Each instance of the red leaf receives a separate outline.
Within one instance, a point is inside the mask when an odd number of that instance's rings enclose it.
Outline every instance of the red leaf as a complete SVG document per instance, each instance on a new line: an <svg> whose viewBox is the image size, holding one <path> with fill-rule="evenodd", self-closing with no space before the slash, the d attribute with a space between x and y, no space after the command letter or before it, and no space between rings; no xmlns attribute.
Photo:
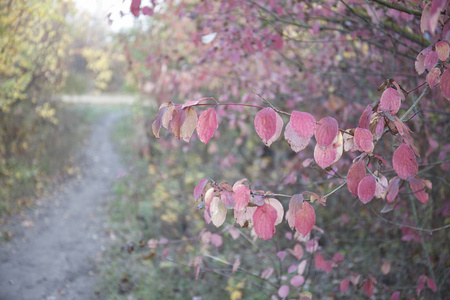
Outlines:
<svg viewBox="0 0 450 300"><path fill-rule="evenodd" d="M361 201L361 202L366 203L370 202L373 198L375 194L376 185L376 181L374 177L371 175L367 175L367 176L363 178L360 182L358 186L358 196Z"/></svg>
<svg viewBox="0 0 450 300"><path fill-rule="evenodd" d="M364 281L363 285L363 289L364 293L369 297L372 297L374 292L374 286L371 280L369 279L368 279Z"/></svg>
<svg viewBox="0 0 450 300"><path fill-rule="evenodd" d="M361 180L365 177L366 173L365 166L364 162L361 160L356 163L352 165L349 169L347 176L347 187L350 192L357 197L358 193L358 186Z"/></svg>
<svg viewBox="0 0 450 300"><path fill-rule="evenodd" d="M438 62L438 53L435 51L430 51L426 56L424 62L424 66L426 69L430 69L435 67Z"/></svg>
<svg viewBox="0 0 450 300"><path fill-rule="evenodd" d="M340 292L342 293L346 293L348 290L349 286L349 282L348 278L346 278L342 280L340 284Z"/></svg>
<svg viewBox="0 0 450 300"><path fill-rule="evenodd" d="M432 88L433 88L439 84L440 80L440 75L441 73L439 68L433 68L427 75L427 82L431 89Z"/></svg>
<svg viewBox="0 0 450 300"><path fill-rule="evenodd" d="M398 175L402 179L407 179L417 174L418 170L418 165L414 153L409 146L403 143L395 150L393 157L393 167Z"/></svg>
<svg viewBox="0 0 450 300"><path fill-rule="evenodd" d="M290 121L286 126L284 133L284 136L286 140L290 146L293 151L297 153L298 152L306 148L310 142L310 138L304 138L300 137L292 128L291 123Z"/></svg>
<svg viewBox="0 0 450 300"><path fill-rule="evenodd" d="M199 118L196 126L197 130L197 134L201 142L202 141L206 145L213 136L215 131L218 127L217 119L215 109L213 108L209 108L211 109L206 110L201 114Z"/></svg>
<svg viewBox="0 0 450 300"><path fill-rule="evenodd" d="M340 159L342 155L343 151L343 142L342 135L339 131L333 143L325 148L320 146L319 144L316 144L314 152L314 157L317 163L321 168L325 168L331 165Z"/></svg>
<svg viewBox="0 0 450 300"><path fill-rule="evenodd" d="M316 126L315 131L315 137L318 144L323 147L326 147L333 143L334 140L337 135L338 131L338 123L334 118L330 117L325 117L320 120Z"/></svg>
<svg viewBox="0 0 450 300"><path fill-rule="evenodd" d="M301 210L300 210L296 213L295 220L295 227L298 232L303 236L305 236L309 234L313 227L315 223L315 212L313 208L309 203L305 202L303 202Z"/></svg>
<svg viewBox="0 0 450 300"><path fill-rule="evenodd" d="M132 0L130 7L130 10L132 14L136 17L140 16L139 15L140 10L141 0Z"/></svg>
<svg viewBox="0 0 450 300"><path fill-rule="evenodd" d="M386 199L389 203L393 201L397 198L399 190L400 178L398 177L394 177L389 181L387 198Z"/></svg>
<svg viewBox="0 0 450 300"><path fill-rule="evenodd" d="M282 129L283 125L283 121L279 115L276 111L271 108L267 107L259 111L255 117L254 123L255 129L258 135L262 140L268 147L275 141L276 141L281 134Z"/></svg>
<svg viewBox="0 0 450 300"><path fill-rule="evenodd" d="M195 188L193 193L196 201L200 199L203 193L205 187L209 181L209 179L208 179L204 178L206 179L201 179L198 184Z"/></svg>
<svg viewBox="0 0 450 300"><path fill-rule="evenodd" d="M173 113L173 117L170 123L170 128L174 135L179 139L180 139L180 135L181 127L183 121L185 117L185 110L183 110L178 106L174 109Z"/></svg>
<svg viewBox="0 0 450 300"><path fill-rule="evenodd" d="M289 210L287 215L287 219L288 223L292 230L295 226L295 219L296 213L302 208L304 197L303 199L303 195L300 194L296 194L290 199L289 204Z"/></svg>
<svg viewBox="0 0 450 300"><path fill-rule="evenodd" d="M446 99L450 100L450 69L446 69L443 73L440 79L440 83L441 91Z"/></svg>
<svg viewBox="0 0 450 300"><path fill-rule="evenodd" d="M448 43L444 41L441 41L435 44L436 52L438 53L438 57L441 61L445 62L448 58L450 54L450 48Z"/></svg>
<svg viewBox="0 0 450 300"><path fill-rule="evenodd" d="M314 135L314 131L316 124L315 118L310 114L305 112L293 111L291 114L290 118L290 122L293 130L301 137L305 139L309 139L310 138Z"/></svg>
<svg viewBox="0 0 450 300"><path fill-rule="evenodd" d="M401 97L397 90L396 90L392 88L387 88L383 93L380 100L380 104L379 106L380 110L384 111L388 111L392 114L390 115L395 115L398 111L400 107L401 103Z"/></svg>
<svg viewBox="0 0 450 300"><path fill-rule="evenodd" d="M314 261L315 261L315 265L317 269L325 271L327 274L332 271L332 266L333 262L332 261L328 261L323 258L321 254L317 253L315 256Z"/></svg>
<svg viewBox="0 0 450 300"><path fill-rule="evenodd" d="M427 278L427 284L430 289L434 292L438 291L437 290L436 284L435 283L433 279L429 278Z"/></svg>
<svg viewBox="0 0 450 300"><path fill-rule="evenodd" d="M371 132L367 129L360 128L356 128L354 136L354 139L359 151L368 153L371 154L374 148L373 140L373 136Z"/></svg>
<svg viewBox="0 0 450 300"><path fill-rule="evenodd" d="M418 280L418 281L416 289L416 294L419 295L422 290L423 290L425 282L426 282L427 276L423 275L421 275Z"/></svg>
<svg viewBox="0 0 450 300"><path fill-rule="evenodd" d="M247 186L243 185L239 185L234 188L233 189L233 197L235 200L235 204L234 209L237 210L241 210L247 206L250 199L250 190Z"/></svg>
<svg viewBox="0 0 450 300"><path fill-rule="evenodd" d="M416 197L420 202L425 203L428 201L428 195L425 191L425 185L423 181L414 177L411 177L409 180L409 184L412 191Z"/></svg>
<svg viewBox="0 0 450 300"><path fill-rule="evenodd" d="M394 291L396 292L392 293L390 300L399 300L400 298L400 291Z"/></svg>
<svg viewBox="0 0 450 300"><path fill-rule="evenodd" d="M277 212L275 208L269 204L265 203L257 208L253 215L253 219L254 229L257 235L264 240L269 240L275 233L275 223L277 219Z"/></svg>

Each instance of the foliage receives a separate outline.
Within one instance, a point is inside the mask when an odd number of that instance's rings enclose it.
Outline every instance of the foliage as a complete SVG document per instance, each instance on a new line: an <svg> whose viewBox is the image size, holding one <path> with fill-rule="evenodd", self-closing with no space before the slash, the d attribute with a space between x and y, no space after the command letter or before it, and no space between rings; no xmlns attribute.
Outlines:
<svg viewBox="0 0 450 300"><path fill-rule="evenodd" d="M74 145L79 140L76 136L76 115L71 114L54 103L53 94L60 90L67 75L65 68L71 39L66 19L72 12L72 5L67 1L2 1L0 5L0 187L0 215L16 213L21 206L28 206L33 196L41 194L45 185L52 177L62 173L72 173ZM60 118L66 122L59 124Z"/></svg>
<svg viewBox="0 0 450 300"><path fill-rule="evenodd" d="M289 1L216 1L168 2L163 5L152 3L146 10L140 1L132 1L131 13L149 15L147 30L136 32L132 43L125 42L124 47L141 91L154 95L162 104L151 129L158 138L163 126L180 139L188 142L195 130L202 143L211 143L211 137L220 134L217 119L232 129L239 128L238 146L248 139L249 131L240 115L250 114L248 108L258 109L254 121L255 131L267 148L252 147L253 159L260 150L272 155L271 166L280 176L271 179L262 164L259 176L250 181L235 179L234 184L216 182L208 177L202 179L194 190L194 197L201 200L206 222L218 227L226 221L227 209L233 209L236 222L267 241L275 235L275 226L283 227L284 207L289 206L288 223L298 231L290 240L312 254L306 261L309 271L312 265L328 274L335 266L340 289L330 281L323 292L314 288L314 276L283 284L282 267L276 268L279 276L271 281L279 289L272 297L310 297L301 293L304 288L318 295L348 293L352 282L352 292L382 298L421 295L425 282L429 282L430 293L438 298L449 290L447 256L441 257L440 247L449 239L445 234L448 224L448 140L449 58L449 28L447 2L439 0L401 3L380 0L369 3L362 1L295 2ZM352 269L352 257L330 249L340 244L336 239L319 250L319 241L327 235L321 215L337 201L347 210L334 208L335 218L341 217L344 223L354 222L346 215L354 209L345 200L351 195L357 196L365 216L368 228L381 228L384 221L391 226L374 235L389 236L389 230L401 230L401 239L421 253L421 258L412 262L417 266L426 266L426 271L400 270L407 288L384 279L391 271L392 253L378 253L373 260L390 262L381 271L369 267L374 263L367 255L357 269ZM285 139L295 153L277 160L277 153L283 149L275 146L283 131ZM211 106L197 117L196 107ZM313 152L307 147L313 136L316 141ZM418 212L413 197L425 205ZM300 189L289 194L289 183ZM350 193L338 193L346 184ZM290 198L284 206L276 199ZM314 186L314 190L305 190L308 185ZM201 262L193 267L201 270ZM174 99L182 99L179 105Z"/></svg>

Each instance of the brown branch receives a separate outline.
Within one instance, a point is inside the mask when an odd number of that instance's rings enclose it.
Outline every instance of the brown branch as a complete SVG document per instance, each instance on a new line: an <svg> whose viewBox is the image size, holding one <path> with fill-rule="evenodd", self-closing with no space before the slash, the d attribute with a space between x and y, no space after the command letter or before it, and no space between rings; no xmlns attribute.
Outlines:
<svg viewBox="0 0 450 300"><path fill-rule="evenodd" d="M419 16L420 17L422 16L422 12L418 10L411 8L406 7L395 3L388 2L384 0L370 0L384 6L390 8L407 13L413 15Z"/></svg>

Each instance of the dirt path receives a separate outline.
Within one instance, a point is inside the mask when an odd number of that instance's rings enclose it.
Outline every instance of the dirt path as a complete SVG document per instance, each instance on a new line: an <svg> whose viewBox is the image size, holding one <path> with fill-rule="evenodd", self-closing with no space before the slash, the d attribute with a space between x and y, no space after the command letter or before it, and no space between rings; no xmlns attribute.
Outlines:
<svg viewBox="0 0 450 300"><path fill-rule="evenodd" d="M79 181L67 185L62 190L51 197L38 201L38 206L27 214L28 224L35 224L28 229L16 224L16 236L9 244L0 246L0 300L41 299L51 300L62 299L89 299L94 297L94 288L96 277L94 264L97 256L105 249L104 239L106 224L106 208L105 203L112 195L112 186L121 169L117 155L110 140L109 134L113 125L120 118L120 114L114 113L105 116L93 126L88 145L83 149L85 159L83 176Z"/></svg>

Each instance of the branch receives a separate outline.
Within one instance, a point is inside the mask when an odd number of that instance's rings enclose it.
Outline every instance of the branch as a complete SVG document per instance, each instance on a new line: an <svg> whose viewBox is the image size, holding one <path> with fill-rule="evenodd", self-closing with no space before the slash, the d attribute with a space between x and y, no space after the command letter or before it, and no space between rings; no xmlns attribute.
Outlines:
<svg viewBox="0 0 450 300"><path fill-rule="evenodd" d="M405 113L401 116L400 120L403 121L406 119L406 118L413 110L419 103L429 90L429 86L427 86L422 92L422 93L415 101Z"/></svg>
<svg viewBox="0 0 450 300"><path fill-rule="evenodd" d="M370 0L384 6L390 8L407 13L413 15L419 16L420 17L422 16L422 12L418 10L402 6L395 3L388 2L384 0Z"/></svg>

